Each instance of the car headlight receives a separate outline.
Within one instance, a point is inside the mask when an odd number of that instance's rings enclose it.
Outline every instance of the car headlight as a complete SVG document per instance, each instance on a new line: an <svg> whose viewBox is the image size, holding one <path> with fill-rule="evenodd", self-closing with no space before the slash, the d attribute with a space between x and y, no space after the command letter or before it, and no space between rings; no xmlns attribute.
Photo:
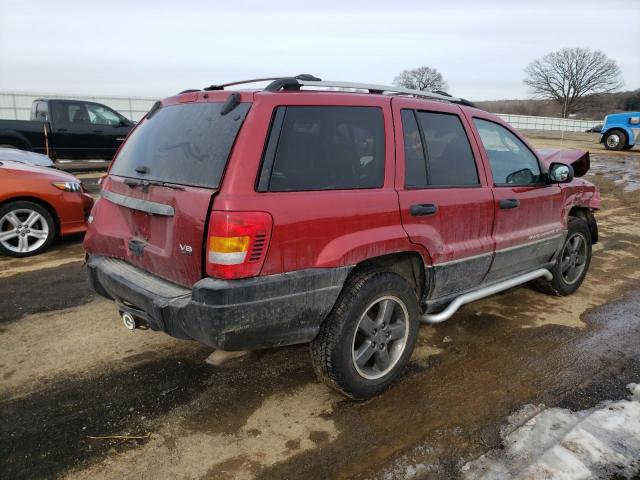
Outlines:
<svg viewBox="0 0 640 480"><path fill-rule="evenodd" d="M79 192L82 190L81 183L79 182L54 182L52 185L60 190L70 192Z"/></svg>

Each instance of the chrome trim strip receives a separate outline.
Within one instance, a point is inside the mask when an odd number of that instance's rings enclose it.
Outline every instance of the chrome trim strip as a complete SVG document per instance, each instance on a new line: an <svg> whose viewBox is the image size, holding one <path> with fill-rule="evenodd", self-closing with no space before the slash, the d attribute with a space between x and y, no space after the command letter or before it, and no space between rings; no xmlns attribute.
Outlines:
<svg viewBox="0 0 640 480"><path fill-rule="evenodd" d="M112 203L132 209L156 215L169 216L174 216L175 212L172 206L160 203L135 198L108 191L101 192L101 196Z"/></svg>
<svg viewBox="0 0 640 480"><path fill-rule="evenodd" d="M514 250L521 248L525 248L540 243L546 242L552 240L563 238L567 232L563 230L563 233L547 237L541 239L526 243L517 245L493 251L461 258L459 259L433 264L427 267L428 268L447 266L458 263L477 259L483 257L500 253L502 253Z"/></svg>

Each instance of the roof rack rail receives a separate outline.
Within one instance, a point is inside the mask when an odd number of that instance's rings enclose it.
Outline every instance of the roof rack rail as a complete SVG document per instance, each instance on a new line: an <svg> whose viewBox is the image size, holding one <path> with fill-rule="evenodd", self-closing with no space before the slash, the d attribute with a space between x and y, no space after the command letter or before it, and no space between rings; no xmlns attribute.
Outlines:
<svg viewBox="0 0 640 480"><path fill-rule="evenodd" d="M282 90L300 90L302 86L313 87L338 88L360 90L365 90L373 94L391 94L408 95L420 98L427 98L475 107L473 103L465 99L454 97L446 92L438 90L432 91L419 90L396 86L337 81L324 81L319 78L309 74L299 74L301 75L286 77L269 77L237 81L216 85L212 85L203 89L204 91L217 90L223 90L227 87L245 84L269 81L271 82L265 87L265 91L276 92Z"/></svg>
<svg viewBox="0 0 640 480"><path fill-rule="evenodd" d="M321 81L321 79L312 75L308 74L300 74L294 77L271 77L252 79L236 81L223 84L216 85L212 85L203 89L203 90L207 91L214 90L224 90L224 88L231 86L253 83L256 83L268 81L273 82L285 79L291 79L310 80Z"/></svg>
<svg viewBox="0 0 640 480"><path fill-rule="evenodd" d="M295 77L278 79L274 81L265 88L266 91L277 91L281 89L290 90L294 89L296 90L303 86L316 87L327 87L351 89L366 90L370 93L381 94L385 93L409 95L417 97L421 97L435 99L455 103L460 103L464 100L452 96L444 92L437 92L409 89L404 87L375 84L369 84L353 82L333 81L319 81Z"/></svg>

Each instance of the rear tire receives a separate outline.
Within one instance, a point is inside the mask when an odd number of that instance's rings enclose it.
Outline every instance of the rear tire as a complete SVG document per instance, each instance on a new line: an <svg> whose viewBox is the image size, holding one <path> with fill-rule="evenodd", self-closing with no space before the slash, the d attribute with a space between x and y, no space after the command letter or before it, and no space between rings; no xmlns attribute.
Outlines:
<svg viewBox="0 0 640 480"><path fill-rule="evenodd" d="M613 130L605 134L603 141L605 148L608 150L618 151L623 149L627 144L627 135L623 131L619 130Z"/></svg>
<svg viewBox="0 0 640 480"><path fill-rule="evenodd" d="M590 264L592 253L592 246L590 232L587 223L579 217L569 217L568 224L568 234L557 258L556 265L550 270L554 278L550 281L542 279L537 281L536 286L545 293L557 296L567 296L578 290L586 275Z"/></svg>
<svg viewBox="0 0 640 480"><path fill-rule="evenodd" d="M633 145L626 145L621 149L624 150L629 150L633 148Z"/></svg>
<svg viewBox="0 0 640 480"><path fill-rule="evenodd" d="M50 212L40 205L30 201L14 201L6 204L0 208L0 252L13 257L25 257L40 254L49 247L56 234L56 225Z"/></svg>
<svg viewBox="0 0 640 480"><path fill-rule="evenodd" d="M311 344L311 353L314 369L321 380L348 397L359 400L368 399L385 391L400 375L408 363L416 342L419 326L418 298L409 283L398 274L387 272L363 272L353 276L345 285L332 311L322 325L318 335Z"/></svg>

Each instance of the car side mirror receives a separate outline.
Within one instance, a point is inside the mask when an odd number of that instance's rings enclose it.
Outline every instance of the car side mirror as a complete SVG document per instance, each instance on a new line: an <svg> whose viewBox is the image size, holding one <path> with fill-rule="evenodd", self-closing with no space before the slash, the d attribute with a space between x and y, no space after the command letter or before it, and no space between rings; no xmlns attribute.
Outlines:
<svg viewBox="0 0 640 480"><path fill-rule="evenodd" d="M119 125L117 126L121 127L130 126L131 124L131 122L129 120L125 119L121 119Z"/></svg>
<svg viewBox="0 0 640 480"><path fill-rule="evenodd" d="M567 164L559 163L554 162L550 165L548 174L549 182L554 183L567 183L572 181L574 177L574 171L572 166Z"/></svg>

